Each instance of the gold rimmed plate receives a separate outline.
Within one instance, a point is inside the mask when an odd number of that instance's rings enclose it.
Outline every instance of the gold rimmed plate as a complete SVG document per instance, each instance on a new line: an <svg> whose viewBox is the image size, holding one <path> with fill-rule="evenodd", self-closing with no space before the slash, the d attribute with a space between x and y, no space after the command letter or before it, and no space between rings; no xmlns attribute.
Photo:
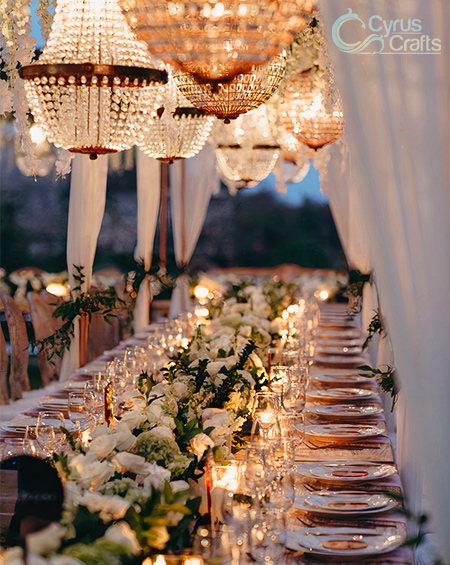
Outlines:
<svg viewBox="0 0 450 565"><path fill-rule="evenodd" d="M383 413L383 408L379 405L375 404L371 405L351 404L334 404L330 405L319 405L311 406L306 409L306 414L310 414L319 417L333 419L342 419L353 418L357 419L361 418L365 418L378 415Z"/></svg>
<svg viewBox="0 0 450 565"><path fill-rule="evenodd" d="M347 484L363 483L385 479L395 474L397 470L395 466L390 464L380 464L363 461L358 461L349 463L337 462L307 463L297 466L297 472L303 477L328 483Z"/></svg>
<svg viewBox="0 0 450 565"><path fill-rule="evenodd" d="M405 541L405 533L394 527L367 529L369 528L329 527L320 526L316 527L303 528L295 532L286 532L285 544L287 548L296 551L302 551L319 555L354 557L383 554L399 547Z"/></svg>
<svg viewBox="0 0 450 565"><path fill-rule="evenodd" d="M391 510L398 506L397 501L386 494L382 493L372 493L352 491L344 492L346 491L337 492L325 490L325 491L310 492L296 497L294 504L294 508L307 511L316 514L337 517L346 517L372 514L377 514Z"/></svg>
<svg viewBox="0 0 450 565"><path fill-rule="evenodd" d="M361 400L366 400L378 397L378 393L372 390L353 387L349 388L339 388L333 388L321 390L319 389L309 389L307 393L307 400L316 401L321 401L351 402Z"/></svg>
<svg viewBox="0 0 450 565"><path fill-rule="evenodd" d="M384 427L380 425L367 425L337 424L325 424L321 425L310 425L305 427L305 432L307 435L320 440L343 441L349 441L358 440L375 437L384 433L385 431Z"/></svg>

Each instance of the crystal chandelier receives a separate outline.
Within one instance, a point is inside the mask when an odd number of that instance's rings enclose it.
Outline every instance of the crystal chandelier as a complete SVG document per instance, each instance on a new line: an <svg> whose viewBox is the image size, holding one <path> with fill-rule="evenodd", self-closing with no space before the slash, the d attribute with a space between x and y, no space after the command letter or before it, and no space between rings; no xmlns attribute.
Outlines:
<svg viewBox="0 0 450 565"><path fill-rule="evenodd" d="M285 0L281 1L267 0L229 0L225 2L214 0L180 0L176 1L156 0L118 0L128 22L139 38L147 43L150 52L167 64L192 75L200 83L207 82L215 84L233 79L236 75L251 72L252 66L265 63L278 54L291 42L296 32L306 24L305 19L311 15L314 7L314 0Z"/></svg>
<svg viewBox="0 0 450 565"><path fill-rule="evenodd" d="M211 132L215 119L204 112L195 108L183 96L176 86L172 75L170 72L166 86L160 88L161 91L157 99L158 108L153 112L147 131L137 143L140 149L149 156L166 163L172 163L176 160L190 158L197 154L204 146Z"/></svg>
<svg viewBox="0 0 450 565"><path fill-rule="evenodd" d="M230 82L219 83L213 87L210 83L198 83L191 74L179 71L174 74L175 81L183 94L195 107L224 120L226 124L240 115L255 109L268 100L278 87L284 75L286 60L284 53L273 58L268 64L253 66L249 73L240 74Z"/></svg>
<svg viewBox="0 0 450 565"><path fill-rule="evenodd" d="M218 122L212 136L212 144L215 148L218 167L223 176L230 180L238 182L240 188L254 186L268 176L273 169L282 151L273 139L266 113L266 108L264 104L257 109L238 117L232 124L228 125Z"/></svg>
<svg viewBox="0 0 450 565"><path fill-rule="evenodd" d="M298 140L314 150L318 149L336 141L342 136L344 125L343 109L339 91L326 81L323 76L314 69L309 69L299 74L292 76L287 83L283 94L284 102L279 105L278 112L279 119L286 132L291 134Z"/></svg>
<svg viewBox="0 0 450 565"><path fill-rule="evenodd" d="M166 81L166 72L155 69L144 45L139 42L129 28L115 0L58 0L49 39L38 61L21 69L21 75L24 80L27 97L35 121L43 130L49 142L73 152L90 154L92 159L98 155L131 148L147 125L148 117L153 110L157 90L154 85Z"/></svg>

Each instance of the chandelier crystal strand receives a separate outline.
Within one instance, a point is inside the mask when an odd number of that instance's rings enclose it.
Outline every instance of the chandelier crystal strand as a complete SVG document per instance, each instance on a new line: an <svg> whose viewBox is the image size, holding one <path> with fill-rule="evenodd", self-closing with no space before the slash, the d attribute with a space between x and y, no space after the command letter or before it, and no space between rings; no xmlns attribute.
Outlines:
<svg viewBox="0 0 450 565"><path fill-rule="evenodd" d="M344 118L341 98L338 90L327 83L322 72L315 68L304 72L296 76L294 74L287 83L283 94L285 103L279 106L279 118L286 131L291 134L298 140L312 149L316 150L339 139L343 133L344 125Z"/></svg>
<svg viewBox="0 0 450 565"><path fill-rule="evenodd" d="M211 137L211 142L215 150L218 168L222 175L228 179L239 183L239 188L254 186L268 176L273 169L282 151L273 139L267 117L265 104L256 109L238 117L233 123L228 125L218 122Z"/></svg>
<svg viewBox="0 0 450 565"><path fill-rule="evenodd" d="M43 128L48 140L56 145L74 152L89 153L93 159L98 154L109 153L131 148L146 129L149 117L154 108L157 91L156 84L166 81L166 72L156 70L144 44L139 42L129 28L115 0L58 0L48 41L37 63L22 68L21 74L25 81L27 96L35 121Z"/></svg>
<svg viewBox="0 0 450 565"><path fill-rule="evenodd" d="M174 77L178 87L183 94L195 107L224 120L227 124L232 119L236 119L239 115L255 109L268 100L278 87L284 75L287 56L283 53L273 58L268 64L258 66L254 65L249 73L240 74L230 82L220 83L214 86L209 83L198 83L191 74L179 71L175 73Z"/></svg>
<svg viewBox="0 0 450 565"><path fill-rule="evenodd" d="M169 72L167 84L159 89L160 93L157 99L159 106L153 113L146 132L139 140L137 144L141 150L149 156L167 163L171 163L176 160L190 158L197 154L204 146L211 132L215 118L196 108L183 96L176 86L171 72Z"/></svg>
<svg viewBox="0 0 450 565"><path fill-rule="evenodd" d="M314 8L314 2L310 0L248 0L244 2L240 0L230 0L226 2L210 0L118 0L128 22L139 38L147 43L150 52L167 64L192 75L200 83L206 82L214 84L231 80L239 74L249 73L253 66L266 63L291 43L295 35L306 23L305 18L310 18Z"/></svg>

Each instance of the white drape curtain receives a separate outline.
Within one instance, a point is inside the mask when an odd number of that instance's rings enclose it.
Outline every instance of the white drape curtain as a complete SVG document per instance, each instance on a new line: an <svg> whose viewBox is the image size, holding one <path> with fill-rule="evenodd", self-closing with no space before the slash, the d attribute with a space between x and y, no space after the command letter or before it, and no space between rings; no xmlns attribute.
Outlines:
<svg viewBox="0 0 450 565"><path fill-rule="evenodd" d="M72 162L67 239L67 261L69 277L69 283L72 289L78 284L73 277L76 272L74 265L84 267L85 282L82 286L82 291L88 290L91 284L92 272L97 243L105 209L108 163L108 156L100 156L94 161L90 160L88 155L77 154ZM61 367L60 380L64 380L79 367L79 327L75 322L75 335L72 341L70 350L65 352Z"/></svg>
<svg viewBox="0 0 450 565"><path fill-rule="evenodd" d="M449 117L448 31L450 23L447 1L389 0L368 1L352 0L322 0L322 8L330 53L335 69L336 82L342 94L347 123L346 132L350 155L350 187L357 195L361 217L368 228L371 264L376 274L381 307L393 347L400 380L405 428L408 433L407 450L414 450L422 476L428 506L443 561L450 562L450 360L449 338L450 334L450 255L448 251L450 240L450 191L448 185L450 162ZM339 51L332 41L331 28L334 21L348 12L349 7L366 23L372 15L382 16L386 21L420 19L424 35L441 39L445 48L442 55L411 54L354 55ZM419 480L412 480L416 487L408 492L410 499L417 499Z"/></svg>
<svg viewBox="0 0 450 565"><path fill-rule="evenodd" d="M207 144L196 157L180 162L175 162L170 169L170 199L176 263L181 268L188 264L193 254L205 220L211 196L219 191L220 183L216 169L215 156L213 149ZM177 283L173 292L169 316L173 318L190 308L189 290L189 278L184 274L177 278Z"/></svg>
<svg viewBox="0 0 450 565"><path fill-rule="evenodd" d="M151 267L154 240L158 217L160 200L160 187L161 167L160 162L147 156L137 149L136 165L137 171L137 243L134 254L135 261L144 261L146 271ZM146 277L140 287L135 304L133 322L134 330L138 331L146 327L149 323L149 313L151 298L150 279Z"/></svg>

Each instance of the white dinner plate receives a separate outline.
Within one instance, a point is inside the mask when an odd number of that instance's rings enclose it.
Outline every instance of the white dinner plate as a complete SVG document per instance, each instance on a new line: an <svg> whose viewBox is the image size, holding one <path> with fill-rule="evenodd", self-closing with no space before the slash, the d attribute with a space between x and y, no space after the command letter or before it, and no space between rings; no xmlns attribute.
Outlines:
<svg viewBox="0 0 450 565"><path fill-rule="evenodd" d="M3 430L16 433L25 433L27 425L29 429L36 429L36 418L28 417L24 417L21 423L9 422L2 423L1 426ZM65 424L64 427L70 432L74 432L78 430L78 426L69 420L65 420ZM55 419L54 422L54 426L59 428L60 424L59 420ZM52 422L52 420L49 421Z"/></svg>
<svg viewBox="0 0 450 565"><path fill-rule="evenodd" d="M350 491L337 492L325 490L324 491L311 492L295 497L294 508L318 514L340 517L345 516L347 517L359 515L376 514L388 511L398 506L397 501L385 494L381 493L373 493Z"/></svg>
<svg viewBox="0 0 450 565"><path fill-rule="evenodd" d="M341 424L327 424L323 425L310 425L305 427L305 433L310 436L319 439L344 441L357 440L374 437L383 434L385 430L381 425L363 425Z"/></svg>
<svg viewBox="0 0 450 565"><path fill-rule="evenodd" d="M307 392L307 400L316 400L348 402L351 401L365 400L377 397L378 393L375 391L367 389L355 388L332 388L330 389L309 389Z"/></svg>
<svg viewBox="0 0 450 565"><path fill-rule="evenodd" d="M373 382L373 379L354 374L340 375L322 374L309 377L312 382L317 382L321 384L326 385L330 383L341 383L345 382L354 386L362 384L367 384Z"/></svg>
<svg viewBox="0 0 450 565"><path fill-rule="evenodd" d="M347 356L358 355L362 354L362 350L361 346L337 345L326 345L322 342L316 345L316 354L327 356L328 355L337 355L347 357Z"/></svg>
<svg viewBox="0 0 450 565"><path fill-rule="evenodd" d="M286 547L295 551L304 551L315 554L353 557L382 554L391 551L399 547L404 541L405 535L395 528L366 528L332 527L319 526L317 527L303 528L295 532L286 532Z"/></svg>
<svg viewBox="0 0 450 565"><path fill-rule="evenodd" d="M380 414L383 412L383 408L379 405L341 404L335 404L331 405L319 405L311 406L306 409L306 413L325 418L365 418Z"/></svg>
<svg viewBox="0 0 450 565"><path fill-rule="evenodd" d="M110 357L115 357L123 359L125 354L126 349L114 349L112 350L103 351L105 352L102 354Z"/></svg>
<svg viewBox="0 0 450 565"><path fill-rule="evenodd" d="M314 363L319 363L323 365L336 365L344 367L355 368L359 366L364 365L368 363L368 359L359 355L319 355L314 355Z"/></svg>
<svg viewBox="0 0 450 565"><path fill-rule="evenodd" d="M360 462L356 461L349 463L338 462L306 463L298 466L297 471L300 475L308 479L312 479L322 481L329 483L336 483L340 484L351 483L351 484L365 482L380 480L391 476L397 472L396 466L389 464L380 464L362 461Z"/></svg>
<svg viewBox="0 0 450 565"><path fill-rule="evenodd" d="M57 410L68 410L68 398L61 398L44 395L39 401L39 406L46 408Z"/></svg>
<svg viewBox="0 0 450 565"><path fill-rule="evenodd" d="M319 339L361 339L362 335L361 329L357 328L346 328L336 329L336 330L317 327L314 331L314 335Z"/></svg>

